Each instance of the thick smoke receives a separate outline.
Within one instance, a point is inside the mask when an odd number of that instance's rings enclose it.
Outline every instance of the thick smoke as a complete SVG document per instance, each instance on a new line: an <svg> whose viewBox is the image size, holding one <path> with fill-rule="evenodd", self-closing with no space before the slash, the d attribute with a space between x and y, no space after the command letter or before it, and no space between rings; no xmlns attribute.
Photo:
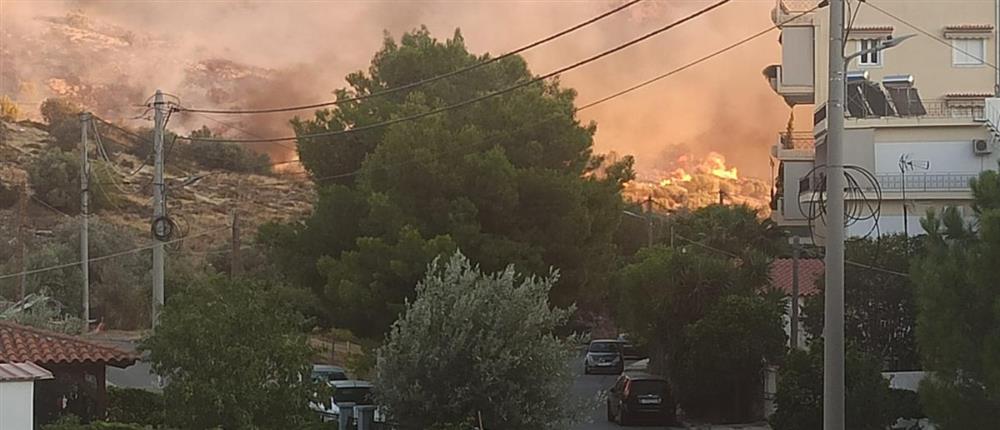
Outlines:
<svg viewBox="0 0 1000 430"><path fill-rule="evenodd" d="M424 24L439 38L449 37L460 27L472 52L505 52L589 18L621 2L612 0L518 1L231 1L209 2L34 1L0 0L0 93L10 94L32 109L44 98L59 93L76 96L97 112L122 120L143 113L137 108L156 87L177 95L188 105L252 108L315 102L332 98L331 90L345 85L344 75L367 67L373 53L380 47L385 31L395 36ZM743 173L763 177L769 175L768 148L788 119L788 107L768 88L759 71L779 59L775 32L725 55L636 92L580 113L581 118L598 122L597 150L636 154L640 170L668 169L679 147L700 157L714 150L726 156ZM577 89L582 104L687 63L770 25L771 1L737 1L635 47L562 76L562 83ZM703 0L649 1L627 12L526 54L533 71L541 74L625 41L710 4ZM217 117L229 126L204 118L185 115L175 125L192 129L204 124L233 136L290 134L286 114L253 119Z"/></svg>

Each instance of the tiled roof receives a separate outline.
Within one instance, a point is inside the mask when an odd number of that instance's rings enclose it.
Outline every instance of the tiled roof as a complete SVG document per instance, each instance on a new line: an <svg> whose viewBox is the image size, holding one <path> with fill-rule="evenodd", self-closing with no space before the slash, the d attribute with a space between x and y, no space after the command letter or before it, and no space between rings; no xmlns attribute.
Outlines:
<svg viewBox="0 0 1000 430"><path fill-rule="evenodd" d="M852 32L891 32L894 30L894 26L882 25L878 25L876 26L861 26L851 27L850 30Z"/></svg>
<svg viewBox="0 0 1000 430"><path fill-rule="evenodd" d="M993 29L993 25L989 24L963 24L959 25L950 25L945 27L945 31L990 31Z"/></svg>
<svg viewBox="0 0 1000 430"><path fill-rule="evenodd" d="M53 376L51 372L31 362L25 362L23 363L0 363L0 382L29 381L44 379L52 379Z"/></svg>
<svg viewBox="0 0 1000 430"><path fill-rule="evenodd" d="M990 98L994 96L994 94L989 92L952 92L945 95L946 98Z"/></svg>
<svg viewBox="0 0 1000 430"><path fill-rule="evenodd" d="M0 320L0 363L33 362L38 364L101 363L124 368L138 360L138 355L76 337L20 325Z"/></svg>
<svg viewBox="0 0 1000 430"><path fill-rule="evenodd" d="M825 272L822 259L806 258L799 258L799 291L801 296L807 296L815 294L819 292L816 281L824 276ZM770 278L773 287L789 295L792 293L793 263L792 259L775 259L772 263L770 269Z"/></svg>

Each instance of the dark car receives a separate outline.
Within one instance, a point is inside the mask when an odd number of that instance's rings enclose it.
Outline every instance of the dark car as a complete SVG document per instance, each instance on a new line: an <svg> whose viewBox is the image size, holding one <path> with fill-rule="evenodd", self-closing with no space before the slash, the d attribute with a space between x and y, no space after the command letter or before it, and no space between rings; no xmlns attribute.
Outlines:
<svg viewBox="0 0 1000 430"><path fill-rule="evenodd" d="M588 374L600 372L619 374L624 371L624 358L622 352L622 343L616 340L607 339L590 341L584 361L584 373Z"/></svg>
<svg viewBox="0 0 1000 430"><path fill-rule="evenodd" d="M644 373L625 373L618 379L613 387L609 390L607 402L607 419L625 426L631 425L643 421L654 422L658 424L674 424L676 420L676 403L671 395L667 381L662 377Z"/></svg>

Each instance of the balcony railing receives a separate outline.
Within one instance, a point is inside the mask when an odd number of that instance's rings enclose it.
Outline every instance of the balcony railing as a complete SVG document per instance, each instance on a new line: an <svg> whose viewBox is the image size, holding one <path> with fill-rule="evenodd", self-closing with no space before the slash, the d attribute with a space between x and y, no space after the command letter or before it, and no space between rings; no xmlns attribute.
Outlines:
<svg viewBox="0 0 1000 430"><path fill-rule="evenodd" d="M916 172L909 172L904 175L899 173L882 173L875 175L883 190L902 191L905 177L905 186L907 192L912 191L916 192L925 191L962 191L970 189L969 183L971 179L978 177L978 173L938 173Z"/></svg>
<svg viewBox="0 0 1000 430"><path fill-rule="evenodd" d="M815 140L812 132L781 132L779 137L781 148L787 150L805 150L814 149Z"/></svg>
<svg viewBox="0 0 1000 430"><path fill-rule="evenodd" d="M820 3L820 0L779 0L779 5L785 13L805 12L814 8Z"/></svg>
<svg viewBox="0 0 1000 430"><path fill-rule="evenodd" d="M853 116L850 109L845 109L845 115L849 118L861 119L914 118L944 119L951 118L975 121L981 121L985 120L985 105L979 105L959 104L954 101L940 99L936 100L926 100L922 102L925 112L918 114L900 115L897 110L894 115L882 115L878 113L866 114L862 117Z"/></svg>

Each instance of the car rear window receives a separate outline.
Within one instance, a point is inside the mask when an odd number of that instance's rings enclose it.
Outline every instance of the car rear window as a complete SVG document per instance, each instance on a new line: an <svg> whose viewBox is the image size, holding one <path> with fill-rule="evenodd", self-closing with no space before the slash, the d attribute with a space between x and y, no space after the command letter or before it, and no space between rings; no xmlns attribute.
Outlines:
<svg viewBox="0 0 1000 430"><path fill-rule="evenodd" d="M336 403L344 403L348 402L363 405L372 404L371 395L371 388L352 387L350 388L337 388L332 395Z"/></svg>
<svg viewBox="0 0 1000 430"><path fill-rule="evenodd" d="M649 394L655 394L662 395L666 393L667 389L667 385L665 381L649 380L633 380L630 384L630 392L640 395Z"/></svg>
<svg viewBox="0 0 1000 430"><path fill-rule="evenodd" d="M617 342L592 342L589 347L589 352L620 352L620 344Z"/></svg>

